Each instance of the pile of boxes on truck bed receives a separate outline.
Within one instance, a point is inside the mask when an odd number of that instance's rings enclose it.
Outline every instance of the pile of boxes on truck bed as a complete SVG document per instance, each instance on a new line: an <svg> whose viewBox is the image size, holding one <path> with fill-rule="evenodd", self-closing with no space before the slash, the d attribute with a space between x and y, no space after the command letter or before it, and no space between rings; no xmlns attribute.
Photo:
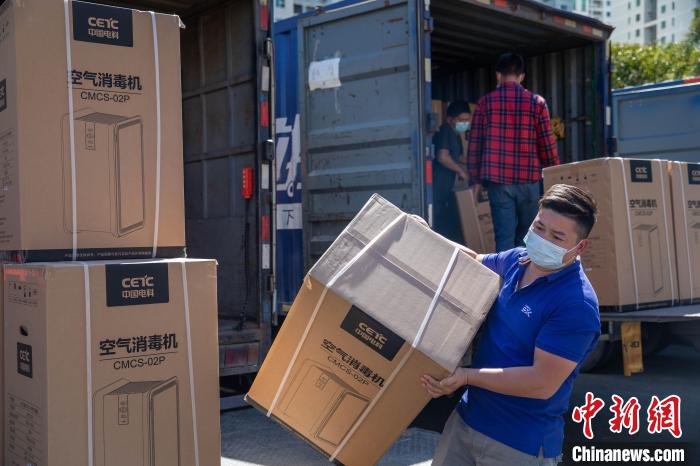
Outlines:
<svg viewBox="0 0 700 466"><path fill-rule="evenodd" d="M591 244L582 257L582 264L597 294L601 306L610 310L626 311L694 302L700 297L700 164L662 160L645 160L614 158L601 158L544 169L545 189L556 183L577 185L591 192L598 204L599 218L590 235Z"/></svg>
<svg viewBox="0 0 700 466"><path fill-rule="evenodd" d="M215 261L185 259L180 66L179 44L180 22L178 17L77 2L26 1L0 4L0 158L3 166L0 201L0 245L4 258L4 367L3 464L14 466L30 464L78 465L220 464L218 361Z"/></svg>

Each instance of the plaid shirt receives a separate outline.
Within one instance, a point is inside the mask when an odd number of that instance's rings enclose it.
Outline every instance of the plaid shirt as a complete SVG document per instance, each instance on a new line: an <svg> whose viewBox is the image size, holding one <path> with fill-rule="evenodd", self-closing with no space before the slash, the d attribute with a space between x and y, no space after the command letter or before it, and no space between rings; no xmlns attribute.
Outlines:
<svg viewBox="0 0 700 466"><path fill-rule="evenodd" d="M467 161L469 174L472 181L480 183L486 181L501 184L520 184L540 181L542 168L560 164L550 124L549 112L544 98L525 89L520 84L509 82L502 85L481 99L473 116L472 130L470 134Z"/></svg>

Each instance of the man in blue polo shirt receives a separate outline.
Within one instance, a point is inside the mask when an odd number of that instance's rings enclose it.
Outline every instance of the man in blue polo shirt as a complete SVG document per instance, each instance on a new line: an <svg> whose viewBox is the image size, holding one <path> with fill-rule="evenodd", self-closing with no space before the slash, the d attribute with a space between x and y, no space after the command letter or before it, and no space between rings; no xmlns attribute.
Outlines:
<svg viewBox="0 0 700 466"><path fill-rule="evenodd" d="M580 364L595 345L600 334L600 322L597 298L581 266L579 256L588 246L588 236L595 222L597 213L595 201L587 192L573 186L555 185L550 188L540 201L539 212L525 238L526 248L517 248L496 254L479 255L468 250L473 257L502 277L502 288L485 324L474 354L473 368L459 368L450 376L440 381L426 375L421 377L422 383L432 397L447 396L465 384L469 388L446 424L433 460L433 466L497 466L556 465L561 458L564 429L563 416L567 409L574 380L578 373Z"/></svg>

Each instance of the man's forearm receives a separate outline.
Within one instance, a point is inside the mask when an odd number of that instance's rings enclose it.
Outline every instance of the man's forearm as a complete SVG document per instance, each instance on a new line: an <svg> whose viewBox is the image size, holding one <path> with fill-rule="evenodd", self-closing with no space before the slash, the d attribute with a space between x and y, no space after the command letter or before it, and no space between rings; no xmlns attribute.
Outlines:
<svg viewBox="0 0 700 466"><path fill-rule="evenodd" d="M465 384L486 389L495 392L507 395L540 399L546 399L552 396L550 384L547 381L546 377L542 374L533 366L526 367L496 368L467 369Z"/></svg>
<svg viewBox="0 0 700 466"><path fill-rule="evenodd" d="M452 158L452 157L448 155L440 154L438 158L439 163L457 174L460 174L465 171L464 168L460 167Z"/></svg>

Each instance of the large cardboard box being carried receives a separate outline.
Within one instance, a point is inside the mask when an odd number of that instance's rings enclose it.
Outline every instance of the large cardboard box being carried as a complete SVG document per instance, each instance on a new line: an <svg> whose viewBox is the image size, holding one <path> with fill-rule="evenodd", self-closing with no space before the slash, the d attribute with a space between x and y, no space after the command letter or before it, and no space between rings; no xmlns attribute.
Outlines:
<svg viewBox="0 0 700 466"><path fill-rule="evenodd" d="M700 301L700 164L673 161L668 164L670 169L673 203L673 214L676 245L677 271L680 300L686 303L696 302Z"/></svg>
<svg viewBox="0 0 700 466"><path fill-rule="evenodd" d="M482 190L478 198L474 195L474 191L464 183L457 183L454 188L459 214L461 226L465 243L469 248L479 253L492 253L496 251L494 230L490 206L488 198L488 194L486 190Z"/></svg>
<svg viewBox="0 0 700 466"><path fill-rule="evenodd" d="M678 298L670 184L668 177L667 162L659 160L637 160L617 158L603 158L547 168L543 171L545 190L555 184L564 183L578 186L590 192L598 203L598 220L590 235L590 246L582 256L582 264L597 294L600 305L623 311L673 304Z"/></svg>
<svg viewBox="0 0 700 466"><path fill-rule="evenodd" d="M22 251L15 261L56 261L73 259L73 246L78 246L78 257L83 260L151 257L155 241L157 257L181 257L185 251L180 64L180 22L178 17L74 1L65 6L63 1L28 0L3 2L0 8L0 159L3 169L0 178L0 251Z"/></svg>
<svg viewBox="0 0 700 466"><path fill-rule="evenodd" d="M499 277L473 260L456 245L440 236L378 195L374 195L310 271L247 397L249 401L297 433L332 459L347 465L368 465L376 463L430 399L418 380L424 372L442 378L454 370L485 317L499 290Z"/></svg>
<svg viewBox="0 0 700 466"><path fill-rule="evenodd" d="M189 465L212 466L220 464L220 444L216 283L216 263L212 260L181 260L6 265L4 269L5 307L5 353L7 446L4 464L9 466L42 465L65 466L123 466Z"/></svg>

